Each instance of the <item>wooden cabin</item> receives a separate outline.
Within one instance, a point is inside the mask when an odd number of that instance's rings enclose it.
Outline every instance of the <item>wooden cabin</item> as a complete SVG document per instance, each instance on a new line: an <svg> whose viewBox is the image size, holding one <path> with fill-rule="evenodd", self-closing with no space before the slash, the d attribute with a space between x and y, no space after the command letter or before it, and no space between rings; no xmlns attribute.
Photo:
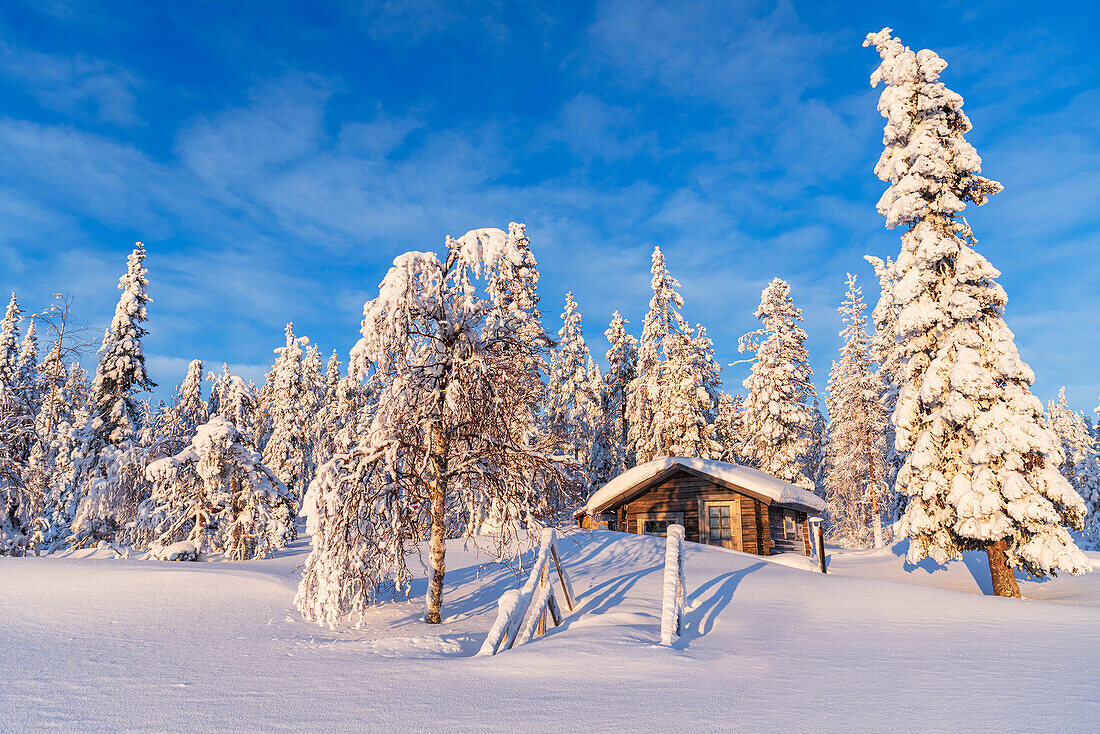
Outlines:
<svg viewBox="0 0 1100 734"><path fill-rule="evenodd" d="M685 457L663 457L635 467L618 476L596 491L575 517L580 527L599 527L639 534L664 536L670 524L684 525L686 540L762 555L790 552L812 555L808 518L824 510L825 502L809 491L754 469L736 464Z"/></svg>

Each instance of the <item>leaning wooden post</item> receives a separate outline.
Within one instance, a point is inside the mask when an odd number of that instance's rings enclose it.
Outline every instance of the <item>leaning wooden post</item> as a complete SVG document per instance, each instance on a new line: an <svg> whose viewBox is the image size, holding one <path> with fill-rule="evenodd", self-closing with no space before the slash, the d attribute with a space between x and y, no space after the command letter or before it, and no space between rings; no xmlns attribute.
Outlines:
<svg viewBox="0 0 1100 734"><path fill-rule="evenodd" d="M822 517L813 517L808 519L811 526L814 539L815 547L818 557L820 572L826 574L827 570L822 523Z"/></svg>
<svg viewBox="0 0 1100 734"><path fill-rule="evenodd" d="M544 607L540 613L537 629L537 635L542 636L546 631L546 611ZM548 586L550 583L548 573L548 564L543 564L543 567L540 582L540 586Z"/></svg>
<svg viewBox="0 0 1100 734"><path fill-rule="evenodd" d="M681 620L684 602L683 547L685 529L682 525L672 524L667 529L666 551L664 569L661 632L661 645L671 646L673 638L681 634Z"/></svg>
<svg viewBox="0 0 1100 734"><path fill-rule="evenodd" d="M556 534L555 537L555 542L551 543L550 548L551 555L565 599L566 605L571 613L574 609L574 597L571 585L566 575L558 554L556 544Z"/></svg>

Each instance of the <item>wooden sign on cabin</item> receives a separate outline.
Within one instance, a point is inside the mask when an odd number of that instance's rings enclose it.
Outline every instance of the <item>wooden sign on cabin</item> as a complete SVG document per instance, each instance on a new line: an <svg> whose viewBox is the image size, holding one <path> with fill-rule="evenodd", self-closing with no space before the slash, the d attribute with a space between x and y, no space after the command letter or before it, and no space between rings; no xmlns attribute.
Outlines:
<svg viewBox="0 0 1100 734"><path fill-rule="evenodd" d="M686 457L663 457L637 466L616 477L596 491L575 517L580 527L609 529L639 534L664 536L670 524L684 525L686 540L762 555L790 552L812 555L812 542L807 521L809 516L824 511L825 502L809 491L755 469L731 463Z"/></svg>

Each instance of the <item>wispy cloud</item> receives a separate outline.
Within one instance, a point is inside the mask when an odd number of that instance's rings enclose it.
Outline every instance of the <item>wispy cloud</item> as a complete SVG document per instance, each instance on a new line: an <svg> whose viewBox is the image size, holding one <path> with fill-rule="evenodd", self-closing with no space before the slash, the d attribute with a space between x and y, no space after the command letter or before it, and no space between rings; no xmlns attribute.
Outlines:
<svg viewBox="0 0 1100 734"><path fill-rule="evenodd" d="M73 115L89 117L94 120L128 126L139 122L135 92L139 85L138 77L130 71L109 62L84 56L61 56L18 47L0 40L0 75L19 83L44 107Z"/></svg>

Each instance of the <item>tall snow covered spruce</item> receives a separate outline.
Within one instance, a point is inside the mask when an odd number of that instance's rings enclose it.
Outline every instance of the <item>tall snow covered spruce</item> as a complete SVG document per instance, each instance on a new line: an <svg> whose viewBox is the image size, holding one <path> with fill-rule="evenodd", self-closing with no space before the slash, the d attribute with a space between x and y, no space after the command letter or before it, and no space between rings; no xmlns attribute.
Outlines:
<svg viewBox="0 0 1100 734"><path fill-rule="evenodd" d="M13 291L7 306L4 319L0 324L0 383L10 388L14 388L18 369L20 347L18 327L22 313L15 293Z"/></svg>
<svg viewBox="0 0 1100 734"><path fill-rule="evenodd" d="M1055 435L1044 425L1042 405L1029 391L1035 374L1020 358L1012 334L1002 319L1007 296L996 280L1001 274L972 246L977 242L961 214L968 202L979 206L1003 187L981 175L981 158L963 136L972 126L962 110L963 98L938 80L947 63L929 49L914 53L886 29L868 35L863 45L876 47L882 61L871 77L871 85L886 83L877 108L885 119L884 150L874 172L889 185L877 205L889 228L905 226L901 251L886 282L890 283L889 302L895 314L900 388L893 418L898 452L907 455L897 477L897 490L910 497L900 527L910 539L909 559L912 563L927 556L942 564L968 550L986 550L996 596L1020 596L1013 567L1040 578L1062 570L1077 574L1089 571L1089 561L1074 543L1063 524L1081 528L1086 506L1058 470L1064 455Z"/></svg>
<svg viewBox="0 0 1100 734"><path fill-rule="evenodd" d="M513 223L507 233L493 228L474 230L457 239L448 236L443 260L434 253L409 252L397 257L381 284L378 297L365 304L360 339L351 353L350 373L380 386L371 400L369 420L353 425L356 436L318 471L305 500L312 547L295 601L305 618L334 627L344 618L361 616L385 585L408 589L407 553L427 534L430 567L425 622L441 623L446 537L470 537L491 527L497 552L505 554L522 528L533 528L559 504L546 494L564 483L554 461L539 442L537 411L546 390L541 378L550 344L540 322L536 291L538 272L523 225Z"/></svg>
<svg viewBox="0 0 1100 734"><path fill-rule="evenodd" d="M880 298L872 312L874 331L869 347L869 356L877 366L876 374L882 387L882 402L887 418L884 428L886 451L886 485L890 490L891 505L887 510L886 515L892 523L901 517L908 499L906 495L895 491L897 473L904 462L904 453L898 451L895 431L890 417L894 414L900 389L900 352L897 348L897 316L893 301L892 279L894 270L892 258L883 259L866 255L865 260L872 265L880 285Z"/></svg>
<svg viewBox="0 0 1100 734"><path fill-rule="evenodd" d="M838 310L846 325L840 333L844 341L840 361L833 363L829 381L827 405L829 420L824 487L831 539L847 547L883 547L883 517L891 506L887 498L885 440L886 411L881 399L882 384L874 372L870 356L870 338L866 329L866 305L855 277L849 273L845 298Z"/></svg>
<svg viewBox="0 0 1100 734"><path fill-rule="evenodd" d="M713 439L713 420L718 398L718 366L713 357L712 344L700 326L698 336L679 312L684 302L677 290L681 285L669 272L662 252L658 246L652 254L651 283L653 293L644 322L637 360L636 376L628 385L625 415L630 449L637 464L677 453L709 458L717 455L718 449Z"/></svg>
<svg viewBox="0 0 1100 734"><path fill-rule="evenodd" d="M81 431L81 458L76 477L82 499L74 520L72 542L79 546L112 539L134 517L142 497L137 496L143 482L143 467L136 478L123 468L131 463L126 454L132 449L143 411L136 393L157 387L146 373L142 339L148 333L143 324L148 320L147 303L148 272L145 266L146 250L139 241L127 259L127 272L120 278L118 288L122 291L110 326L106 332L99 353L99 361L92 387L90 414Z"/></svg>
<svg viewBox="0 0 1100 734"><path fill-rule="evenodd" d="M637 374L637 340L626 331L626 322L616 310L605 335L611 347L605 354L608 364L608 370L601 378L599 387L600 407L600 422L598 426L592 466L594 477L592 484L598 487L634 465L633 453L629 447L629 425L626 414L626 404L629 385Z"/></svg>
<svg viewBox="0 0 1100 734"><path fill-rule="evenodd" d="M816 448L813 436L815 417L812 404L816 397L805 345L806 333L798 324L802 319L802 312L794 304L790 295L790 285L776 277L763 291L760 304L754 315L763 323L762 328L742 337L739 344L739 352L756 352L750 374L742 384L748 390L740 420L741 444L737 453L745 463L772 475L811 490L815 488L813 479L806 470Z"/></svg>
<svg viewBox="0 0 1100 734"><path fill-rule="evenodd" d="M585 496L595 488L592 467L597 428L600 422L600 405L598 395L589 379L589 372L593 366L590 352L583 336L581 317L571 291L566 296L557 349L552 352L547 393L547 419L549 430L555 443L555 450L572 458L575 463L572 473Z"/></svg>
<svg viewBox="0 0 1100 734"><path fill-rule="evenodd" d="M274 350L278 356L261 392L261 405L269 432L262 442L264 463L275 472L299 502L315 472L311 448L311 409L315 404L314 387L309 378L304 346L308 344L308 338L295 337L292 323L285 327L285 346Z"/></svg>
<svg viewBox="0 0 1100 734"><path fill-rule="evenodd" d="M21 555L33 541L32 530L44 500L41 483L31 480L27 468L37 442L34 422L38 393L34 370L36 346L32 321L21 349L17 333L21 312L13 292L0 331L0 554Z"/></svg>

